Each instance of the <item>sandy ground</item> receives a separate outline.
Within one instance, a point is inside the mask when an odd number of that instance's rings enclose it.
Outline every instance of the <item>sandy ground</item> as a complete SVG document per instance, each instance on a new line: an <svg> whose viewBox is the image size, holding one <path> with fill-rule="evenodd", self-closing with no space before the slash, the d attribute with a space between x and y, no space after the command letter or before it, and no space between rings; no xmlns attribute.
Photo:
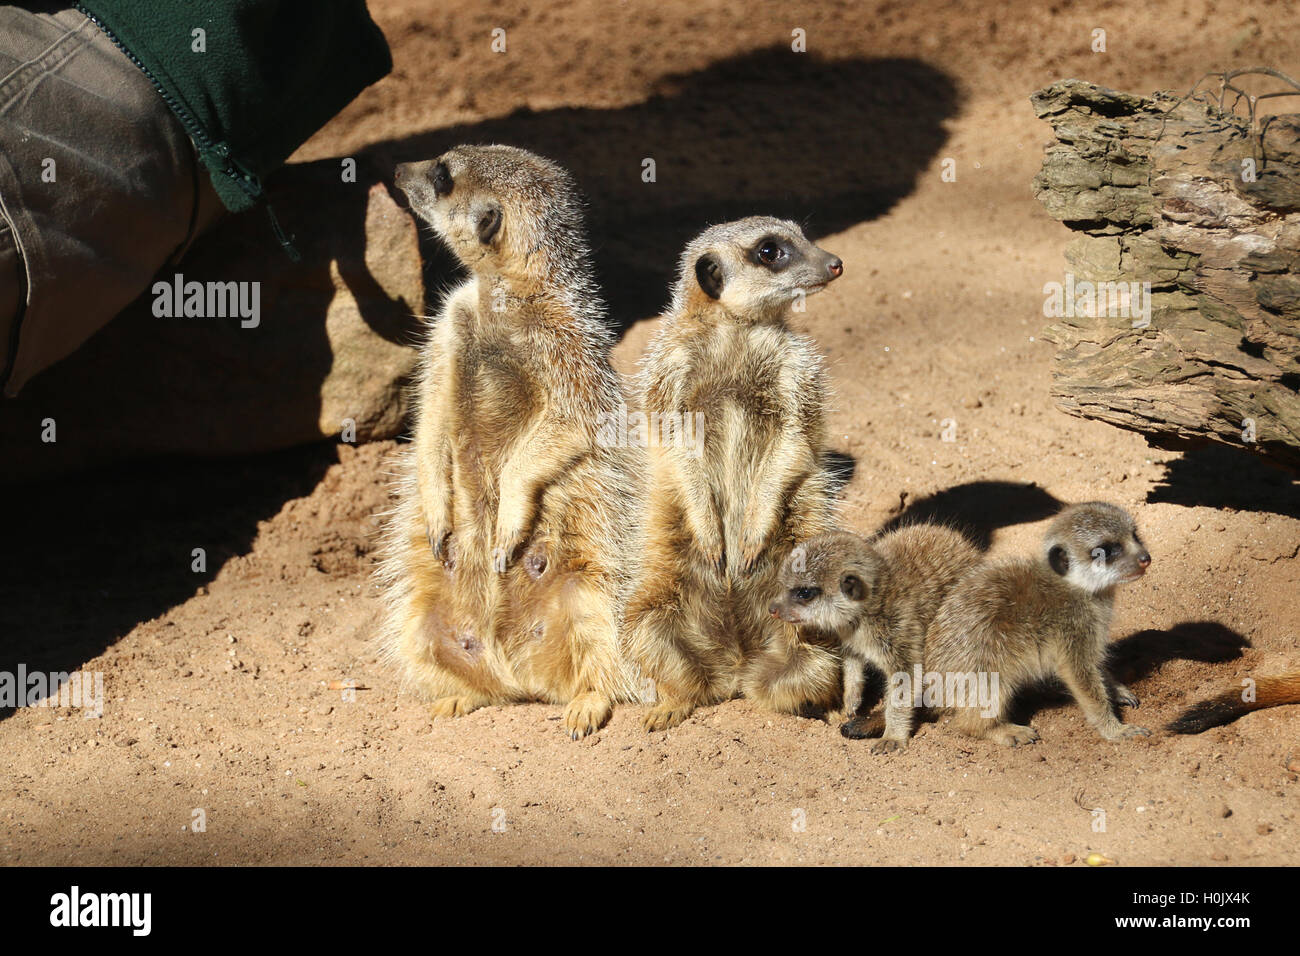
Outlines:
<svg viewBox="0 0 1300 956"><path fill-rule="evenodd" d="M557 706L491 708L436 725L378 662L372 643L379 605L370 575L393 444L307 448L250 461L160 462L43 484L6 523L0 602L3 668L102 671L107 699L99 720L71 710L21 709L0 720L0 860L11 863L778 863L1078 865L1093 850L1124 864L1271 864L1296 862L1300 706L1261 712L1200 736L1104 743L1062 699L1038 702L1039 746L1007 751L925 724L906 753L876 758L823 722L763 713L741 700L706 709L668 734L645 735L639 707L621 707L604 730L577 744L559 731ZM775 210L804 218L820 243L843 258L847 273L799 317L828 353L836 392L832 444L856 464L842 503L847 524L868 531L906 512L964 519L998 555L1032 550L1056 502L1105 497L1134 510L1155 560L1147 579L1122 592L1115 627L1120 670L1143 701L1126 719L1158 728L1190 702L1245 676L1300 667L1300 489L1290 476L1228 453L1154 451L1139 436L1061 414L1049 401L1051 347L1042 341L1042 283L1061 278L1068 230L1047 218L1029 191L1049 130L1031 114L1028 93L1070 75L1137 92L1186 87L1212 67L1300 63L1297 6L1286 3L1055 4L918 3L732 4L708 0L487 4L370 0L398 66L299 152L304 160L374 148L404 159L464 139L516 140L562 157L586 188L621 340L617 361L627 370L645 345L679 241L725 213ZM659 158L658 193L639 192L642 156ZM806 29L812 67L787 53L792 28ZM488 32L507 29L508 54L490 54ZM1107 30L1107 53L1090 52L1093 29ZM942 159L956 160L957 182L941 181ZM346 678L365 687L349 695L326 685ZM192 548L206 548L206 570L192 571ZM957 441L941 441L942 420L955 419Z"/></svg>

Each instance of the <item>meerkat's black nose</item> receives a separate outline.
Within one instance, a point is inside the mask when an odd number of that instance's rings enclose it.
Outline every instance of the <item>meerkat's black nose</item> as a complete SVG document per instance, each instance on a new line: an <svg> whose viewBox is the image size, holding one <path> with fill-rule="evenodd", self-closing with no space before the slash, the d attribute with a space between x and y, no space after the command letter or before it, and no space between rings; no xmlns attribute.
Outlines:
<svg viewBox="0 0 1300 956"><path fill-rule="evenodd" d="M773 603L769 605L769 613L774 616L777 616L779 613L779 605Z"/></svg>
<svg viewBox="0 0 1300 956"><path fill-rule="evenodd" d="M831 259L827 266L827 271L832 279L840 276L843 272L843 267L842 260L837 257Z"/></svg>
<svg viewBox="0 0 1300 956"><path fill-rule="evenodd" d="M1147 567L1151 564L1151 557L1148 552L1143 552L1137 558L1139 566L1145 569Z"/></svg>

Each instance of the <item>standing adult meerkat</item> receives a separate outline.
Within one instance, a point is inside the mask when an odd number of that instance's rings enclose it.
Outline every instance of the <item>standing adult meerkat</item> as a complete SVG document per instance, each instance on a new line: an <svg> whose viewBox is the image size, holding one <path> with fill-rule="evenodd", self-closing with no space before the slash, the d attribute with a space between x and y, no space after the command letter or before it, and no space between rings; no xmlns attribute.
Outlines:
<svg viewBox="0 0 1300 956"><path fill-rule="evenodd" d="M1109 741L1150 734L1144 727L1123 724L1115 713L1116 704L1137 707L1137 699L1127 688L1112 681L1104 666L1116 588L1141 578L1152 560L1129 513L1111 503L1091 502L1066 507L1052 522L1046 532L1041 558L984 563L963 578L950 590L926 636L926 671L948 674L997 674L999 694L995 714L970 705L952 708L954 727L969 735L1010 746L1036 742L1040 737L1032 727L1010 723L1007 711L1018 689L1053 676L1061 680L1098 733Z"/></svg>
<svg viewBox="0 0 1300 956"><path fill-rule="evenodd" d="M840 259L810 243L796 223L767 217L753 217L709 228L685 248L669 311L642 361L638 393L650 427L648 485L640 575L626 614L630 652L657 686L659 700L643 721L647 731L665 730L681 722L698 706L743 694L770 708L789 712L832 704L836 696L839 668L834 649L801 640L795 627L773 618L766 610L783 556L796 542L831 529L832 496L824 456L825 371L815 343L787 327L793 304L824 288L844 271Z"/></svg>
<svg viewBox="0 0 1300 956"><path fill-rule="evenodd" d="M906 747L914 726L914 695L906 691L924 664L925 634L952 584L981 562L980 552L966 537L949 527L918 523L889 532L870 541L844 530L825 534L798 545L783 562L779 594L770 607L771 613L796 626L835 634L843 654L843 709L849 720L840 728L845 737L867 737L870 720L857 713L862 701L865 666L871 664L881 669L890 685L885 697L884 735L872 748L872 753L886 753Z"/></svg>
<svg viewBox="0 0 1300 956"><path fill-rule="evenodd" d="M434 698L433 717L459 716L486 704L534 700L566 704L562 724L574 739L594 731L608 718L616 701L638 699L638 677L621 648L619 624L631 573L639 465L636 449L605 447L597 441L599 419L621 407L624 398L609 359L611 340L591 272L578 192L567 172L549 160L510 146L461 146L429 161L398 166L397 186L472 274L447 296L441 313L428 329L415 395L415 439L402 460L398 503L381 569L390 599L384 645L410 682Z"/></svg>

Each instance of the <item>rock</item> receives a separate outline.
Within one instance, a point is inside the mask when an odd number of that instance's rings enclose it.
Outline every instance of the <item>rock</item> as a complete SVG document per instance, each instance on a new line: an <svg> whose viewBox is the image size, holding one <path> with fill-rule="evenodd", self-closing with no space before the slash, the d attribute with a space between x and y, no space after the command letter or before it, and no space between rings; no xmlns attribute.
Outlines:
<svg viewBox="0 0 1300 956"><path fill-rule="evenodd" d="M151 288L76 352L34 378L17 398L0 403L0 446L6 450L0 481L42 478L114 461L163 454L218 456L258 453L329 438L364 441L397 435L406 411L403 388L415 364L414 342L425 309L423 271L415 220L391 198L383 180L392 172L365 161L358 163L357 182L342 183L338 159L288 166L269 179L269 197L277 218L303 257L297 264L286 257L261 209L225 218L197 240L181 261L158 278L170 282L240 282L257 283L259 316L245 328L240 317L156 317ZM42 421L55 420L57 442L42 442Z"/></svg>

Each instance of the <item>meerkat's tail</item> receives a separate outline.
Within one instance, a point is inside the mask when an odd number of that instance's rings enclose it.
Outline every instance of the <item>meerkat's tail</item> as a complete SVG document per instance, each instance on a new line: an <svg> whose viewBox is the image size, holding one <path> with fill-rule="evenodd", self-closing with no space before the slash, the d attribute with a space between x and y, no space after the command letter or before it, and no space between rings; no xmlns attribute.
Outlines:
<svg viewBox="0 0 1300 956"><path fill-rule="evenodd" d="M1248 699L1241 689L1230 689L1192 706L1167 725L1169 732L1181 734L1197 734L1213 727L1229 723L1250 712L1275 706L1300 703L1300 670L1285 675L1259 678L1255 683L1253 699Z"/></svg>

